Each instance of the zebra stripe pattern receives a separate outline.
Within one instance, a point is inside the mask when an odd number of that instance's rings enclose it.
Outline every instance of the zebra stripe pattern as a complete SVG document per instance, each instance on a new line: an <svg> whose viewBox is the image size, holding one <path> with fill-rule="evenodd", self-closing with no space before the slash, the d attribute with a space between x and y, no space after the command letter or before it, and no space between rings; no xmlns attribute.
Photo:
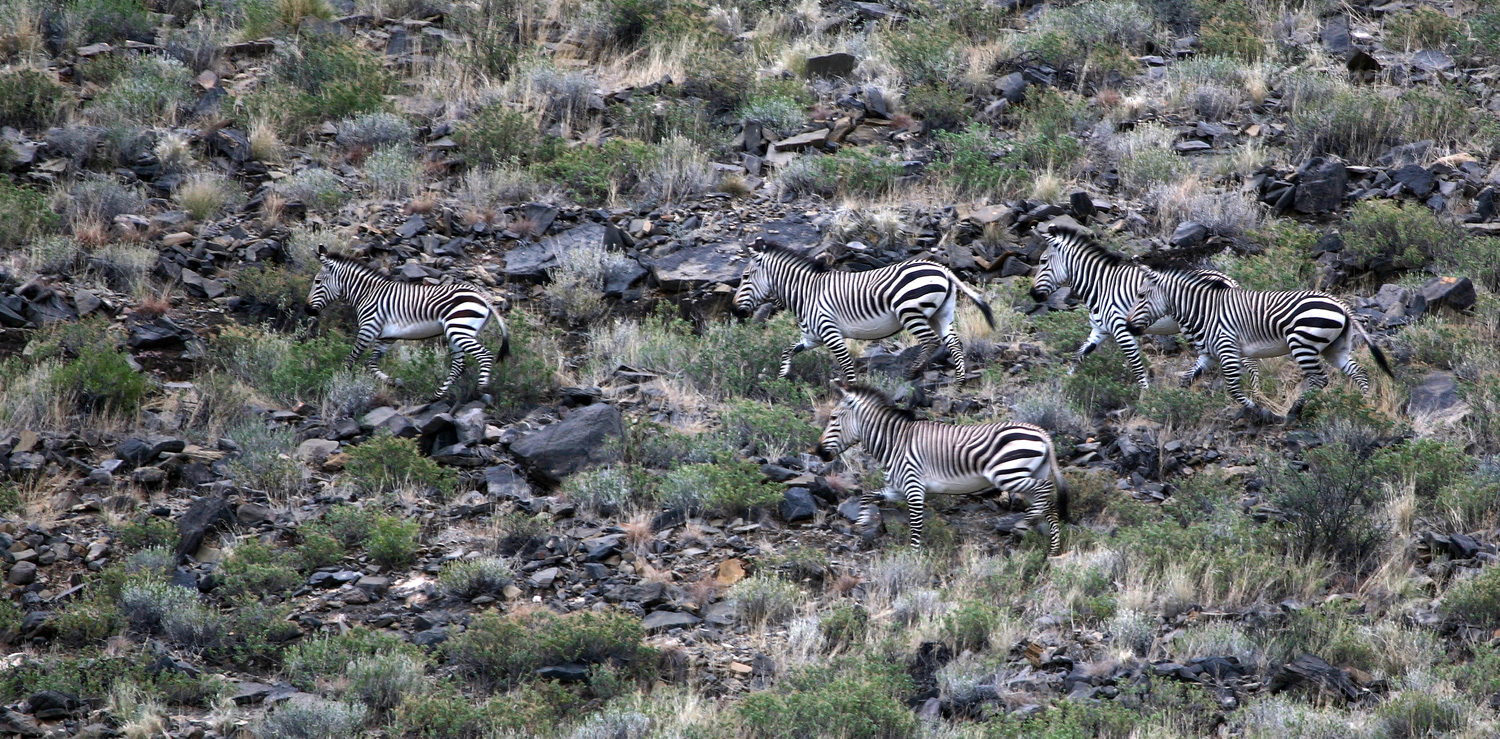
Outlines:
<svg viewBox="0 0 1500 739"><path fill-rule="evenodd" d="M1276 420L1272 413L1258 406L1242 388L1242 370L1248 360L1291 354L1304 375L1304 390L1287 415L1296 418L1311 393L1329 384L1320 361L1327 360L1353 379L1365 393L1370 389L1368 373L1351 357L1355 338L1365 342L1382 371L1393 376L1384 355L1341 301L1327 294L1313 291L1256 291L1197 281L1178 272L1146 270L1146 279L1128 316L1128 328L1135 334L1164 316L1171 316L1201 353L1209 353L1219 361L1229 394L1249 412L1264 420Z"/></svg>
<svg viewBox="0 0 1500 739"><path fill-rule="evenodd" d="M887 471L887 490L863 492L857 525L867 538L874 535L870 525L879 499L903 496L909 507L910 546L921 548L927 494L970 494L993 488L1029 498L1027 524L1046 521L1049 537L1049 555L1061 553L1061 523L1067 516L1067 491L1063 484L1050 436L1039 427L1018 423L999 423L963 426L917 420L911 412L894 407L882 392L866 387L836 385L842 397L832 412L819 441L818 453L828 461L858 443Z"/></svg>
<svg viewBox="0 0 1500 739"><path fill-rule="evenodd" d="M353 348L345 364L351 368L361 355L372 347L367 363L368 369L382 381L391 382L391 378L379 368L379 363L394 341L427 339L441 335L446 339L451 359L449 373L435 397L442 400L463 371L466 355L472 354L478 363L480 388L488 386L495 356L477 338L492 318L499 323L503 338L498 357L503 360L509 353L508 331L484 293L476 286L465 283L433 285L394 282L357 263L330 255L322 244L318 246L318 257L323 267L314 279L307 303L308 312L315 316L324 306L336 301L352 303L358 318L358 328Z"/></svg>
<svg viewBox="0 0 1500 739"><path fill-rule="evenodd" d="M907 329L923 346L908 373L911 380L920 375L942 344L947 346L955 363L957 381L967 380L967 359L953 325L957 299L960 292L978 305L990 326L994 326L992 310L980 295L964 284L945 266L920 258L858 273L836 271L782 245L757 242L734 299L734 310L744 316L764 302L773 301L794 312L803 333L801 340L782 352L779 377L788 377L794 355L821 344L829 347L842 369L845 382L855 382L855 365L846 344L847 339L883 339Z"/></svg>
<svg viewBox="0 0 1500 739"><path fill-rule="evenodd" d="M1087 339L1075 353L1068 374L1073 373L1080 362L1101 344L1105 336L1112 337L1125 355L1128 366L1141 390L1149 387L1148 373L1138 340L1127 328L1127 316L1145 279L1144 270L1123 255L1109 251L1092 240L1080 229L1067 224L1052 223L1037 230L1047 238L1048 245L1041 256L1030 293L1034 301L1043 302L1053 293L1064 287L1070 287L1086 306L1091 330ZM1193 278L1239 287L1234 280L1216 270L1192 270L1183 273ZM1165 317L1148 326L1143 333L1154 335L1170 335L1180 332L1173 318ZM1190 385L1208 367L1209 357L1201 354L1194 368L1182 374L1181 385ZM1258 370L1252 361L1246 367L1252 373Z"/></svg>

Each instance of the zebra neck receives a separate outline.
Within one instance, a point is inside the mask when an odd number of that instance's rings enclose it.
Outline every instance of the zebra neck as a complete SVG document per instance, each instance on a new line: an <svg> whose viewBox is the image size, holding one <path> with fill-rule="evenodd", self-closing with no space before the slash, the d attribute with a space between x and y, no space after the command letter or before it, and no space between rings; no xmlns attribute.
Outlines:
<svg viewBox="0 0 1500 739"><path fill-rule="evenodd" d="M811 305L821 291L821 282L825 274L795 271L788 266L786 273L772 282L772 295L795 315L802 316L807 306Z"/></svg>
<svg viewBox="0 0 1500 739"><path fill-rule="evenodd" d="M1223 290L1209 289L1180 280L1172 290L1167 291L1166 313L1174 318L1184 332L1195 335L1200 334L1207 324L1208 320L1218 312L1219 294Z"/></svg>
<svg viewBox="0 0 1500 739"><path fill-rule="evenodd" d="M888 466L906 445L910 430L914 422L893 411L877 410L861 422L861 436L866 452Z"/></svg>

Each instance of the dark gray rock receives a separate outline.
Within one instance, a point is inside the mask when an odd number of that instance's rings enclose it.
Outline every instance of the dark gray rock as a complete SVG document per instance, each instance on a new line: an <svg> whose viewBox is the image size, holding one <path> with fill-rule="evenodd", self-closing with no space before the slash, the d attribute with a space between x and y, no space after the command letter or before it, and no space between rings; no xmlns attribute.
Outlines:
<svg viewBox="0 0 1500 739"><path fill-rule="evenodd" d="M248 137L245 133L233 128L219 128L212 131L204 137L207 147L212 154L221 155L238 164L242 164L251 159L251 147Z"/></svg>
<svg viewBox="0 0 1500 739"><path fill-rule="evenodd" d="M1293 206L1298 212L1308 214L1337 210L1342 203L1348 179L1345 165L1336 159L1328 158L1320 158L1311 161L1303 168L1302 175L1296 186Z"/></svg>
<svg viewBox="0 0 1500 739"><path fill-rule="evenodd" d="M609 297L618 297L649 273L647 269L642 266L633 258L628 258L609 266L604 277L603 293Z"/></svg>
<svg viewBox="0 0 1500 739"><path fill-rule="evenodd" d="M806 73L808 77L847 78L852 74L857 63L857 58L852 54L841 52L809 57L806 62Z"/></svg>
<svg viewBox="0 0 1500 739"><path fill-rule="evenodd" d="M1412 63L1414 67L1429 72L1437 72L1449 70L1455 66L1454 60L1444 52L1433 50L1424 50L1418 52L1413 56Z"/></svg>
<svg viewBox="0 0 1500 739"><path fill-rule="evenodd" d="M659 610L649 614L643 619L642 626L649 633L658 633L676 628L685 628L695 626L703 620L691 614L673 611Z"/></svg>
<svg viewBox="0 0 1500 739"><path fill-rule="evenodd" d="M29 713L39 720L50 721L66 718L76 710L85 705L75 696L52 690L47 690L39 692L28 697Z"/></svg>
<svg viewBox="0 0 1500 739"><path fill-rule="evenodd" d="M1417 164L1409 164L1399 168L1392 173L1393 179L1400 183L1406 190L1418 197L1426 197L1434 188L1436 181L1432 173L1425 168Z"/></svg>
<svg viewBox="0 0 1500 739"><path fill-rule="evenodd" d="M195 336L192 331L178 325L168 317L163 316L154 319L148 323L136 324L130 327L127 345L133 349L146 349L169 348L182 345Z"/></svg>
<svg viewBox="0 0 1500 739"><path fill-rule="evenodd" d="M414 645L426 647L438 645L447 640L448 636L446 627L435 627L412 634L411 641Z"/></svg>
<svg viewBox="0 0 1500 739"><path fill-rule="evenodd" d="M623 436L624 431L622 415L618 409L608 403L598 403L572 411L563 421L531 432L511 444L511 452L538 477L552 483L560 482L563 478L587 467L617 459L620 451L610 442Z"/></svg>
<svg viewBox="0 0 1500 739"><path fill-rule="evenodd" d="M1450 372L1437 371L1428 374L1421 383L1410 390L1407 413L1414 416L1438 413L1462 403L1456 379Z"/></svg>
<svg viewBox="0 0 1500 739"><path fill-rule="evenodd" d="M1430 310L1440 307L1444 307L1457 311L1465 311L1473 307L1477 299L1475 288L1471 280L1466 277L1459 278L1451 277L1436 277L1423 284L1419 290L1419 294L1425 301L1426 308Z"/></svg>
<svg viewBox="0 0 1500 739"><path fill-rule="evenodd" d="M1004 75L996 80L993 86L996 93L1013 105L1022 103L1025 99L1025 91L1028 85L1027 81L1021 73L1017 72Z"/></svg>
<svg viewBox="0 0 1500 739"><path fill-rule="evenodd" d="M14 565L7 577L7 582L12 585L19 586L28 585L35 581L38 567L34 562L19 562Z"/></svg>
<svg viewBox="0 0 1500 739"><path fill-rule="evenodd" d="M651 262L649 266L653 277L665 291L684 291L719 283L737 285L744 268L746 258L737 244L712 244L683 249Z"/></svg>
<svg viewBox="0 0 1500 739"><path fill-rule="evenodd" d="M529 501L533 497L531 485L511 467L504 465L497 465L485 469L484 474L487 494L499 500Z"/></svg>
<svg viewBox="0 0 1500 739"><path fill-rule="evenodd" d="M1184 221L1175 229L1170 241L1171 245L1176 248L1192 248L1202 245L1206 240L1209 234L1208 227L1192 221Z"/></svg>
<svg viewBox="0 0 1500 739"><path fill-rule="evenodd" d="M584 682L588 680L590 667L586 664L580 663L566 663L568 664L554 665L540 668L535 672L539 678L555 680L566 683Z"/></svg>
<svg viewBox="0 0 1500 739"><path fill-rule="evenodd" d="M1347 16L1337 15L1326 20L1320 35L1320 40L1325 49L1333 56L1344 56L1355 49L1350 33L1349 25Z"/></svg>
<svg viewBox="0 0 1500 739"><path fill-rule="evenodd" d="M179 438L167 436L151 436L144 440L136 438L128 438L116 446L115 451L125 468L136 467L156 462L163 453L179 454L186 449L186 442Z"/></svg>
<svg viewBox="0 0 1500 739"><path fill-rule="evenodd" d="M235 523L235 515L230 505L224 498L215 496L205 496L194 501L178 522L180 540L176 552L179 559L197 551L205 538L210 532L230 527Z"/></svg>
<svg viewBox="0 0 1500 739"><path fill-rule="evenodd" d="M228 289L221 280L204 277L192 269L183 269L180 278L181 282L190 294L200 298L214 299L222 296Z"/></svg>
<svg viewBox="0 0 1500 739"><path fill-rule="evenodd" d="M783 499L780 504L780 512L783 520L790 523L814 519L818 508L815 500L808 489L804 487L792 487L785 491Z"/></svg>

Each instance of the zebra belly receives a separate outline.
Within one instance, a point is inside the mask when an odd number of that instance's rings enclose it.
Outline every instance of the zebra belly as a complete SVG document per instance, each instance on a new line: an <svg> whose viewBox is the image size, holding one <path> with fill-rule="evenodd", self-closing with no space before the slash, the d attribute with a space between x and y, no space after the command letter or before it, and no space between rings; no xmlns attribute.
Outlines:
<svg viewBox="0 0 1500 739"><path fill-rule="evenodd" d="M941 495L957 495L977 493L993 487L988 478L981 474L954 478L931 477L923 478L924 487L927 493Z"/></svg>
<svg viewBox="0 0 1500 739"><path fill-rule="evenodd" d="M431 338L443 334L443 323L439 321L425 321L409 323L389 323L380 334L378 338L393 340L411 340Z"/></svg>
<svg viewBox="0 0 1500 739"><path fill-rule="evenodd" d="M1176 320L1170 317L1163 317L1145 329L1145 333L1151 335L1172 335L1180 332L1180 327Z"/></svg>
<svg viewBox="0 0 1500 739"><path fill-rule="evenodd" d="M1246 358L1269 358L1287 355L1291 352L1289 346L1285 340L1250 341L1242 346L1242 356Z"/></svg>
<svg viewBox="0 0 1500 739"><path fill-rule="evenodd" d="M902 330L903 326L898 315L892 312L878 317L843 321L840 327L842 333L846 338L863 339L882 339L893 335Z"/></svg>

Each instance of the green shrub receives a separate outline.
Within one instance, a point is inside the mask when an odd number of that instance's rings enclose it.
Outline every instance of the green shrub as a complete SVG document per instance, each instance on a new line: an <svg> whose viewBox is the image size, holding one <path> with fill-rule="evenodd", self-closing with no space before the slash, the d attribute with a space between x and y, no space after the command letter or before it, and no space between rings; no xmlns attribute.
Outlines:
<svg viewBox="0 0 1500 739"><path fill-rule="evenodd" d="M1456 686L1474 698L1484 701L1500 694L1500 645L1474 645L1472 659L1455 665L1448 670Z"/></svg>
<svg viewBox="0 0 1500 739"><path fill-rule="evenodd" d="M1500 568L1492 565L1483 568L1478 576L1461 581L1451 586L1443 599L1443 609L1450 617L1488 629L1500 628Z"/></svg>
<svg viewBox="0 0 1500 739"><path fill-rule="evenodd" d="M18 246L34 239L55 228L59 217L48 208L46 195L26 186L13 184L6 179L0 179L0 210L8 214L0 224L0 248L9 248Z"/></svg>
<svg viewBox="0 0 1500 739"><path fill-rule="evenodd" d="M1381 485L1372 485L1369 467L1346 444L1334 443L1305 451L1306 471L1286 468L1275 476L1272 501L1287 518L1283 526L1289 530L1293 549L1300 552L1305 559L1327 556L1360 573L1376 559L1388 536L1388 525L1382 516L1386 495Z"/></svg>
<svg viewBox="0 0 1500 739"><path fill-rule="evenodd" d="M932 128L942 130L951 130L967 121L972 116L967 102L968 94L945 83L931 83L913 86L904 96L903 102L907 109L916 114Z"/></svg>
<svg viewBox="0 0 1500 739"><path fill-rule="evenodd" d="M735 116L738 121L751 120L759 122L762 126L782 136L790 136L800 131L808 118L801 102L794 97L783 95L752 95L737 110Z"/></svg>
<svg viewBox="0 0 1500 739"><path fill-rule="evenodd" d="M175 548L180 537L178 528L170 519L154 516L146 516L137 520L120 525L116 533L116 541L127 551L134 551L150 547Z"/></svg>
<svg viewBox="0 0 1500 739"><path fill-rule="evenodd" d="M341 676L349 663L364 658L380 655L399 654L419 659L422 653L420 648L393 634L357 626L344 633L327 637L302 641L287 650L284 659L284 670L288 679L298 686L308 690L316 689L319 680L332 679Z"/></svg>
<svg viewBox="0 0 1500 739"><path fill-rule="evenodd" d="M1396 201L1372 199L1356 205L1342 231L1348 254L1361 259L1363 268L1384 273L1419 269L1438 255L1459 253L1465 250L1470 240L1464 229L1435 215L1426 207L1403 207Z"/></svg>
<svg viewBox="0 0 1500 739"><path fill-rule="evenodd" d="M225 433L239 448L239 452L227 462L229 471L241 485L279 497L287 496L300 490L303 480L303 469L292 457L297 444L295 431L285 426L269 424L261 419L247 419L226 429Z"/></svg>
<svg viewBox="0 0 1500 739"><path fill-rule="evenodd" d="M476 617L468 629L443 644L441 651L446 661L471 680L490 685L513 686L531 678L539 667L572 662L593 665L612 665L634 678L647 679L655 673L656 652L642 643L644 631L638 619L619 612L576 612L561 616L545 610L503 616L487 612Z"/></svg>
<svg viewBox="0 0 1500 739"><path fill-rule="evenodd" d="M230 326L225 328L210 344L210 353L222 369L251 387L279 402L289 405L304 401L320 401L332 379L340 372L351 347L342 335L334 334L318 337L296 335L289 337L261 330Z"/></svg>
<svg viewBox="0 0 1500 739"><path fill-rule="evenodd" d="M869 628L869 614L861 605L845 600L837 603L832 610L822 615L820 622L820 628L825 644L825 649L830 652L852 649L865 641Z"/></svg>
<svg viewBox="0 0 1500 739"><path fill-rule="evenodd" d="M941 631L943 639L951 645L956 654L965 651L983 651L991 648L990 635L1007 620L1007 614L1000 608L988 602L976 601L965 601L945 615L942 622ZM995 646L1000 649L1006 649L1010 645L1000 644Z"/></svg>
<svg viewBox="0 0 1500 739"><path fill-rule="evenodd" d="M1475 462L1462 448L1453 444L1433 439L1413 439L1405 443L1383 448L1372 455L1369 461L1371 470L1380 479L1393 482L1411 479L1414 492L1419 499L1432 500L1444 489L1460 480Z"/></svg>
<svg viewBox="0 0 1500 739"><path fill-rule="evenodd" d="M490 163L509 163L520 165L549 161L557 155L560 147L556 139L542 134L535 119L524 112L510 109L502 105L493 105L479 111L461 123L454 132L454 138L462 151L478 161Z"/></svg>
<svg viewBox="0 0 1500 739"><path fill-rule="evenodd" d="M1306 290L1312 283L1312 269L1311 248L1318 238L1315 232L1296 224L1277 224L1261 233L1255 235L1255 240L1268 242L1261 253L1240 257L1223 254L1215 259L1213 266L1237 281L1242 288L1254 290Z"/></svg>
<svg viewBox="0 0 1500 739"><path fill-rule="evenodd" d="M940 131L934 136L942 157L932 168L932 173L957 193L966 197L993 197L1008 194L1022 187L1029 179L1026 173L1012 163L999 156L999 143L992 135L989 129L979 124L971 124L966 130L959 132Z"/></svg>
<svg viewBox="0 0 1500 739"><path fill-rule="evenodd" d="M543 682L524 685L507 694L490 696L477 702L468 698L450 685L408 697L395 712L395 726L398 736L416 739L482 739L493 736L522 735L547 735L559 724L580 713L580 697L560 684Z"/></svg>
<svg viewBox="0 0 1500 739"><path fill-rule="evenodd" d="M292 200L299 201L315 211L330 211L338 209L351 198L352 194L337 175L322 167L309 167L296 172L290 177L279 181L276 185L277 190Z"/></svg>
<svg viewBox="0 0 1500 739"><path fill-rule="evenodd" d="M508 563L498 557L482 557L473 559L465 559L451 562L444 566L439 576L439 583L443 589L453 596L465 599L470 599L483 595L497 595L514 580L514 572Z"/></svg>
<svg viewBox="0 0 1500 739"><path fill-rule="evenodd" d="M104 593L96 593L89 597L75 599L56 612L53 622L57 642L75 648L100 644L121 631L125 624L125 617L118 604Z"/></svg>
<svg viewBox="0 0 1500 739"><path fill-rule="evenodd" d="M533 314L514 309L505 318L510 333L511 355L503 361L497 361L494 367L489 391L498 406L513 411L529 407L548 395L558 384L551 358L556 347L557 338L552 328ZM481 336L481 340L498 357L498 332L491 330ZM473 378L473 373L466 373L465 378Z"/></svg>
<svg viewBox="0 0 1500 739"><path fill-rule="evenodd" d="M1305 653L1314 654L1336 666L1348 666L1367 671L1375 669L1379 659L1378 648L1367 634L1367 630L1355 613L1356 605L1334 601L1291 612L1283 619L1271 622L1255 630L1254 637L1271 661L1278 663L1288 662Z"/></svg>
<svg viewBox="0 0 1500 739"><path fill-rule="evenodd" d="M776 178L783 188L797 194L814 194L829 198L837 196L872 198L883 196L894 191L905 172L903 164L892 157L888 150L880 146L866 147L846 147L831 155L804 154L780 169Z"/></svg>
<svg viewBox="0 0 1500 739"><path fill-rule="evenodd" d="M1136 397L1138 388L1118 348L1111 345L1094 352L1099 357L1094 361L1086 361L1079 364L1072 375L1063 378L1063 391L1079 408L1093 415L1099 415L1108 411L1124 407Z"/></svg>
<svg viewBox="0 0 1500 739"><path fill-rule="evenodd" d="M149 388L147 379L132 367L124 353L117 350L96 350L85 353L62 367L53 375L59 391L77 399L83 409L96 413L125 416L135 414Z"/></svg>
<svg viewBox="0 0 1500 739"><path fill-rule="evenodd" d="M1457 22L1441 11L1426 7L1419 7L1409 12L1395 13L1384 16L1383 21L1384 39L1389 46L1409 51L1427 49L1441 49L1452 39L1457 29Z"/></svg>
<svg viewBox="0 0 1500 739"><path fill-rule="evenodd" d="M333 536L317 531L309 531L303 535L301 544L295 549L295 558L301 570L308 571L323 567L336 565L342 562L346 554L343 544Z"/></svg>
<svg viewBox="0 0 1500 739"><path fill-rule="evenodd" d="M133 57L122 74L90 104L92 115L145 124L168 123L175 121L179 108L190 103L192 73L184 64L170 57L149 54Z"/></svg>
<svg viewBox="0 0 1500 739"><path fill-rule="evenodd" d="M737 709L744 731L754 739L780 739L807 735L810 727L820 727L817 735L834 739L903 739L917 736L917 719L902 701L912 689L911 680L899 665L881 658L858 660L844 657L829 664L800 668L782 679L773 689L750 694L741 701Z"/></svg>
<svg viewBox="0 0 1500 739"><path fill-rule="evenodd" d="M38 129L52 124L59 119L70 97L68 90L44 71L30 68L21 68L0 73L0 124L23 129Z"/></svg>
<svg viewBox="0 0 1500 739"><path fill-rule="evenodd" d="M277 595L302 583L302 578L295 569L286 563L287 558L284 554L252 538L236 546L230 555L219 566L224 578L223 585L228 595L251 594L258 596Z"/></svg>
<svg viewBox="0 0 1500 739"><path fill-rule="evenodd" d="M791 616L806 597L798 585L776 577L758 574L747 578L734 585L727 597L733 602L737 618L753 628L760 629L770 624L779 623Z"/></svg>
<svg viewBox="0 0 1500 739"><path fill-rule="evenodd" d="M304 702L286 701L274 711L266 714L256 726L257 736L280 737L287 739L337 739L358 735L366 722L368 713L364 705L314 699Z"/></svg>
<svg viewBox="0 0 1500 739"><path fill-rule="evenodd" d="M342 504L330 507L312 527L317 532L327 534L349 549L357 549L363 546L380 514L376 511L352 505Z"/></svg>
<svg viewBox="0 0 1500 739"><path fill-rule="evenodd" d="M406 489L421 490L436 489L443 498L450 495L458 484L458 474L422 455L415 440L394 437L388 434L379 434L349 450L350 459L345 466L346 475L364 489L379 493Z"/></svg>
<svg viewBox="0 0 1500 739"><path fill-rule="evenodd" d="M821 430L807 422L805 413L793 407L764 404L748 400L737 400L731 402L720 414L723 433L731 443L753 455L758 454L773 458L785 454L795 454L815 446Z"/></svg>
<svg viewBox="0 0 1500 739"><path fill-rule="evenodd" d="M882 35L889 60L901 71L904 78L913 86L947 84L959 76L965 64L960 51L965 47L965 40L943 23L925 20L915 21L899 31L893 30Z"/></svg>
<svg viewBox="0 0 1500 739"><path fill-rule="evenodd" d="M720 463L703 463L683 465L669 472L661 478L655 492L658 502L669 507L680 507L713 515L732 516L741 515L754 508L772 505L781 499L780 487L766 482L758 466L743 460L731 460Z"/></svg>
<svg viewBox="0 0 1500 739"><path fill-rule="evenodd" d="M151 17L149 6L142 0L68 0L63 5L70 38L78 46L101 42L115 42L125 40L149 40L153 38L154 22Z"/></svg>
<svg viewBox="0 0 1500 739"><path fill-rule="evenodd" d="M1133 735L1142 721L1140 715L1118 702L1111 701L1083 702L1059 701L1036 715L1020 718L1012 714L1000 714L985 724L985 739L1081 739L1088 737L1119 739Z"/></svg>
<svg viewBox="0 0 1500 739"><path fill-rule="evenodd" d="M294 33L302 22L310 17L330 21L336 18L334 10L323 0L290 1L286 0L247 0L241 8L245 19L240 33L246 38L260 38Z"/></svg>
<svg viewBox="0 0 1500 739"><path fill-rule="evenodd" d="M357 45L342 40L312 37L302 39L299 43L278 48L278 56L273 65L272 81L246 101L249 109L272 120L281 120L293 131L317 122L342 119L386 108L385 95L396 92L397 80L384 66L381 58Z"/></svg>
<svg viewBox="0 0 1500 739"><path fill-rule="evenodd" d="M19 489L12 483L6 482L0 484L0 515L7 515L14 511L19 511L24 502L24 498Z"/></svg>
<svg viewBox="0 0 1500 739"><path fill-rule="evenodd" d="M1472 708L1460 701L1420 690L1407 690L1380 705L1376 710L1382 730L1381 736L1393 739L1421 739L1426 737L1449 736L1468 725Z"/></svg>
<svg viewBox="0 0 1500 739"><path fill-rule="evenodd" d="M1430 138L1440 146L1464 146L1478 131L1477 119L1469 109L1462 94L1440 87L1414 89L1398 97L1391 97L1374 88L1356 87L1311 73L1289 77L1283 97L1292 110L1288 128L1288 140L1299 159L1325 154L1336 155L1356 164L1373 163L1393 145Z"/></svg>
<svg viewBox="0 0 1500 739"><path fill-rule="evenodd" d="M536 170L539 175L567 189L576 197L587 203L602 203L614 194L630 195L640 182L640 174L649 169L655 158L655 153L649 145L639 141L616 138L597 146L577 146L559 153L556 158L537 165Z"/></svg>
<svg viewBox="0 0 1500 739"><path fill-rule="evenodd" d="M234 278L234 287L239 295L257 304L271 307L280 312L299 312L310 291L312 278L307 274L276 265L260 265L240 271Z"/></svg>
<svg viewBox="0 0 1500 739"><path fill-rule="evenodd" d="M351 662L346 669L346 676L349 681L348 694L376 712L386 713L400 705L407 696L417 693L424 687L424 660L408 654L395 653L366 656Z"/></svg>
<svg viewBox="0 0 1500 739"><path fill-rule="evenodd" d="M1216 403L1222 399L1193 388L1170 387L1169 378L1164 381L1160 380L1141 395L1136 407L1136 414L1160 422L1168 429L1178 433L1205 425L1208 415Z"/></svg>
<svg viewBox="0 0 1500 739"><path fill-rule="evenodd" d="M393 516L380 516L371 528L367 545L367 550L376 563L388 568L396 568L405 567L415 561L418 547L419 524L414 521L403 521Z"/></svg>

